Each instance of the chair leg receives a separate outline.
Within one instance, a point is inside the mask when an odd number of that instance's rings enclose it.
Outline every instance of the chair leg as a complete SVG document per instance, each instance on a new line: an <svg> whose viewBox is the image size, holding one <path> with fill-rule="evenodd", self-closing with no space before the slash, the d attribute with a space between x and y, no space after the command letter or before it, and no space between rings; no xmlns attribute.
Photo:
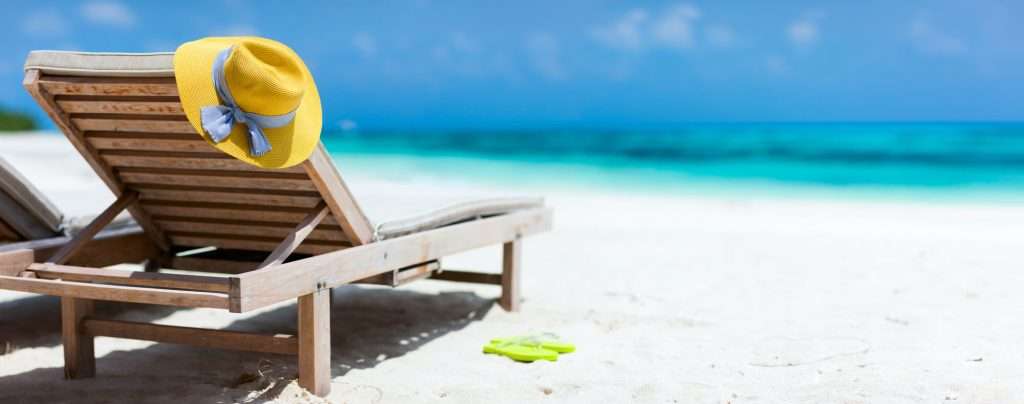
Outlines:
<svg viewBox="0 0 1024 404"><path fill-rule="evenodd" d="M94 342L93 337L84 334L81 325L84 318L92 314L94 305L92 300L62 297L61 304L62 338L65 362L64 370L66 379L86 378L95 376L95 365Z"/></svg>
<svg viewBox="0 0 1024 404"><path fill-rule="evenodd" d="M299 385L317 396L325 396L330 392L331 384L331 369L330 322L329 289L322 289L311 294L298 297L299 368Z"/></svg>
<svg viewBox="0 0 1024 404"><path fill-rule="evenodd" d="M502 293L499 303L504 310L511 312L519 311L521 296L520 284L521 260L521 240L518 239L514 241L504 243L503 247L502 288Z"/></svg>

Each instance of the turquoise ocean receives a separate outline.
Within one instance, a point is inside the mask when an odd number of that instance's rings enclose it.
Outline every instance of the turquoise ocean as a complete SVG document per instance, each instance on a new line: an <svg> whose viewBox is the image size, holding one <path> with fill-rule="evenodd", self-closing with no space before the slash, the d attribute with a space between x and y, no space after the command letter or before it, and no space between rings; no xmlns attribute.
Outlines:
<svg viewBox="0 0 1024 404"><path fill-rule="evenodd" d="M491 186L546 187L639 193L792 196L887 199L981 200L991 202L1018 202L1024 199L1024 123L877 123L773 124L695 124L660 130L383 131L341 131L324 133L325 144L342 169L387 180L416 181L452 180Z"/></svg>

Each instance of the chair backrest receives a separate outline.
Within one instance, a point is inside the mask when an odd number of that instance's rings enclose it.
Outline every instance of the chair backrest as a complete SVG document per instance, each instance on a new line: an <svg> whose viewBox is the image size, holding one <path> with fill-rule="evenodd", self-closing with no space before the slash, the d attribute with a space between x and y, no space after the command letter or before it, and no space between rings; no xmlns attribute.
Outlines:
<svg viewBox="0 0 1024 404"><path fill-rule="evenodd" d="M58 234L61 229L62 216L50 201L12 166L0 157L0 242L9 242L52 237Z"/></svg>
<svg viewBox="0 0 1024 404"><path fill-rule="evenodd" d="M309 160L298 166L286 169L262 169L238 161L212 147L191 126L182 111L169 54L109 54L50 52L32 52L26 64L25 87L116 195L131 189L139 193L139 203L128 210L157 244L169 248L213 247L264 252L271 252L320 201L324 201L331 213L295 252L306 254L319 254L371 242L372 227L348 190L323 146L319 145Z"/></svg>

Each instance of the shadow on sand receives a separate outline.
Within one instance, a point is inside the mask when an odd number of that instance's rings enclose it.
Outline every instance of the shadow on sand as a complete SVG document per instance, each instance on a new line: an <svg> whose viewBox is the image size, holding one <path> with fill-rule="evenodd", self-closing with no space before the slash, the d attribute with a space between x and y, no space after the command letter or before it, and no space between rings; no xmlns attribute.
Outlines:
<svg viewBox="0 0 1024 404"><path fill-rule="evenodd" d="M293 356L218 350L166 344L155 344L144 348L111 352L97 359L97 378L65 381L62 367L39 368L23 373L0 377L0 403L69 402L183 402L183 390L188 390L188 402L219 403L237 401L261 402L274 397L297 375L297 359ZM339 377L354 369L371 368L385 361L400 357L435 339L482 319L494 304L494 300L481 297L471 292L445 292L434 294L378 287L349 286L336 289L332 317L332 376ZM59 300L51 297L30 297L0 304L0 328L5 339L22 348L60 345ZM296 307L292 303L252 317L234 321L226 329L266 333L295 332ZM108 303L97 306L100 317L125 319L133 321L151 321L165 317L174 312L173 308Z"/></svg>

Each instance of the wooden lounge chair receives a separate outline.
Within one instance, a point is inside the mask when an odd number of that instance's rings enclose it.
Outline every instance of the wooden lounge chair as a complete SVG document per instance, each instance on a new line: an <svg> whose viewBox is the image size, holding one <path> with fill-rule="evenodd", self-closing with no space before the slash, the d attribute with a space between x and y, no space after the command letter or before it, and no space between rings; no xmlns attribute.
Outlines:
<svg viewBox="0 0 1024 404"><path fill-rule="evenodd" d="M52 202L17 170L4 159L0 157L0 252L29 249L38 251L40 255L49 254L70 241L93 217L67 217L58 210ZM73 263L79 265L108 265L129 258L128 254L134 254L134 260L147 260L154 250L138 226L127 216L122 215L95 236L89 247L89 253L76 256ZM128 251L120 251L125 244L133 247ZM109 250L112 246L118 250Z"/></svg>
<svg viewBox="0 0 1024 404"><path fill-rule="evenodd" d="M320 396L330 389L329 290L358 281L396 285L425 278L501 285L500 306L515 311L519 303L519 273L522 237L550 229L551 211L538 200L502 199L467 203L396 221L368 220L321 144L302 165L282 170L259 169L233 159L209 146L186 121L178 100L170 54L100 54L33 51L26 62L25 87L118 198L64 247L44 257L27 250L0 253L0 288L60 296L66 377L74 378L94 375L93 336L104 336L298 355L300 385ZM218 308L240 313L297 298L298 336L284 337L108 320L91 317L93 299L174 306ZM87 249L90 239L121 210L128 210L160 253L163 267L196 271L191 274L131 271L65 265ZM440 258L473 248L503 244L502 274L440 270Z"/></svg>

